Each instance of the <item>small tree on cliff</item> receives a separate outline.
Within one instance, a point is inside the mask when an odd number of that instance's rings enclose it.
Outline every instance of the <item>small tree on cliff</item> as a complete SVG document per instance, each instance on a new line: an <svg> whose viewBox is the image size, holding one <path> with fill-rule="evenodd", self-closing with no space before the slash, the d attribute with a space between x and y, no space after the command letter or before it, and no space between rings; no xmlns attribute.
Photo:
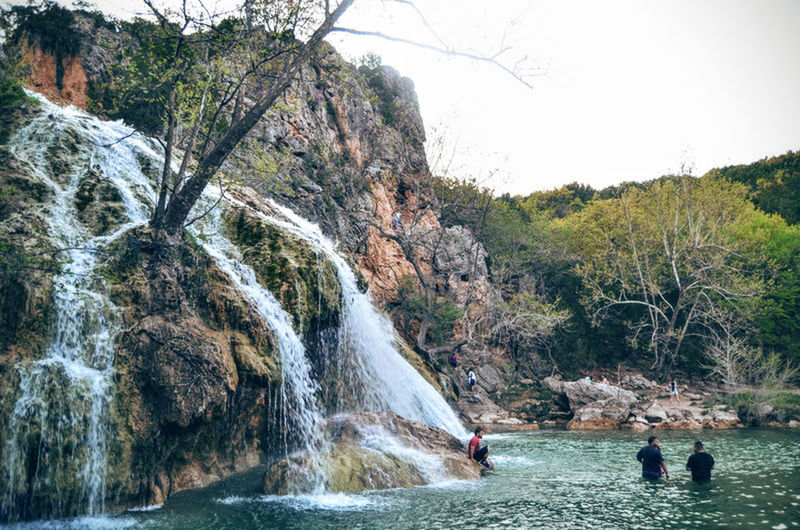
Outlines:
<svg viewBox="0 0 800 530"><path fill-rule="evenodd" d="M237 146L270 108L274 106L289 87L301 68L310 61L323 39L333 31L383 38L444 53L492 63L524 82L516 67L508 68L499 62L499 52L486 56L462 52L443 46L431 46L384 34L334 26L355 0L303 0L291 2L277 2L273 0L246 0L240 9L220 15L210 13L203 3L184 2L178 11L157 8L153 0L144 0L155 23L135 22L132 27L150 25L138 33L139 45L134 53L123 61L125 68L113 91L117 93L115 104L139 115L144 111L153 115L152 132L158 132L165 151L159 194L151 225L171 236L180 235L197 200ZM173 174L172 159L176 147L182 148L184 155L180 168ZM411 8L422 16L410 0L396 0L388 3Z"/></svg>

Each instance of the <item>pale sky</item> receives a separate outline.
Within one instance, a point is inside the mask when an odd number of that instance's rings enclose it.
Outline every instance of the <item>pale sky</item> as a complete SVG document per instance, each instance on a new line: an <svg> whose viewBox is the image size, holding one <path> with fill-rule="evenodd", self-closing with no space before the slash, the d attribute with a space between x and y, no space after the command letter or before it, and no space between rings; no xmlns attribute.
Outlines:
<svg viewBox="0 0 800 530"><path fill-rule="evenodd" d="M417 5L439 36L451 47L494 54L504 42L512 47L506 54L510 64L525 56L540 75L531 78L532 90L495 67L460 58L451 58L374 38L337 34L328 38L346 58L357 58L371 51L414 81L429 137L434 128L446 130L457 155L453 165L457 173L484 178L493 170L499 170L486 182L500 192L522 193L557 187L576 180L599 188L625 180L651 179L679 169L682 163L693 164L697 175L717 166L749 162L800 148L800 1L796 0L556 0L544 1L530 0L416 0ZM339 25L380 31L408 39L435 42L416 14L406 6L385 0L358 0ZM108 0L95 3L103 10L123 16L138 8L139 0Z"/></svg>

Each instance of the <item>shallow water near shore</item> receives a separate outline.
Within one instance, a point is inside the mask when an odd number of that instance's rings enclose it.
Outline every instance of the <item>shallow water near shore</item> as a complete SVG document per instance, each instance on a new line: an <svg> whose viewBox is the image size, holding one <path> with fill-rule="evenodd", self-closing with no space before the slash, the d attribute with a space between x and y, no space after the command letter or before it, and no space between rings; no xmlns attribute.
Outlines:
<svg viewBox="0 0 800 530"><path fill-rule="evenodd" d="M800 431L786 429L724 431L657 431L673 478L652 483L640 478L640 467L633 457L649 433L545 431L487 436L497 469L477 482L454 481L426 487L336 495L280 497L259 495L260 472L251 472L205 489L176 494L160 510L130 511L120 516L51 522L53 527L95 528L120 527L215 529L279 528L458 528L716 528L749 527L782 529L800 527ZM684 468L693 441L700 438L718 462L711 485L694 485Z"/></svg>

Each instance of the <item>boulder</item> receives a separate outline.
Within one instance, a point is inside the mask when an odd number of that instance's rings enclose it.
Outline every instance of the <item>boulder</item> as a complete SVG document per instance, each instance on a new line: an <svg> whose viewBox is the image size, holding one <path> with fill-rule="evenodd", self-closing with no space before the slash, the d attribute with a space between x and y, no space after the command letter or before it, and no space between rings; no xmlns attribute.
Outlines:
<svg viewBox="0 0 800 530"><path fill-rule="evenodd" d="M655 429L673 430L692 429L702 429L703 425L692 419L670 419L654 426Z"/></svg>
<svg viewBox="0 0 800 530"><path fill-rule="evenodd" d="M636 396L633 392L614 386L595 383L587 381L582 379L574 382L552 381L552 378L546 378L544 382L555 392L564 393L567 397L572 410L576 410L583 406L594 402L612 399L629 407L636 402Z"/></svg>
<svg viewBox="0 0 800 530"><path fill-rule="evenodd" d="M655 403L649 407L645 413L645 418L651 423L658 423L666 420L668 416L666 411L661 406Z"/></svg>
<svg viewBox="0 0 800 530"><path fill-rule="evenodd" d="M738 414L734 411L715 408L702 420L702 426L705 428L720 429L726 429L741 426L741 422Z"/></svg>
<svg viewBox="0 0 800 530"><path fill-rule="evenodd" d="M477 384L486 390L486 392L491 393L495 392L505 387L505 383L496 369L490 365L485 365L477 368L476 373L478 383Z"/></svg>
<svg viewBox="0 0 800 530"><path fill-rule="evenodd" d="M620 382L623 388L638 390L649 389L653 388L656 384L641 375L635 374L637 375L627 375L622 378Z"/></svg>
<svg viewBox="0 0 800 530"><path fill-rule="evenodd" d="M326 491L333 493L352 493L357 491L417 486L449 479L478 479L482 468L467 458L464 444L443 430L401 417L393 413L356 413L336 416L328 422L329 441L316 460ZM263 491L267 494L307 493L313 486L307 479L312 460L307 454L296 454L280 460L268 469L263 478Z"/></svg>
<svg viewBox="0 0 800 530"><path fill-rule="evenodd" d="M614 399L599 401L588 404L578 409L573 418L567 425L567 429L576 430L587 429L591 430L608 429L615 429L619 428L621 423L626 420L629 414L629 406L622 402Z"/></svg>

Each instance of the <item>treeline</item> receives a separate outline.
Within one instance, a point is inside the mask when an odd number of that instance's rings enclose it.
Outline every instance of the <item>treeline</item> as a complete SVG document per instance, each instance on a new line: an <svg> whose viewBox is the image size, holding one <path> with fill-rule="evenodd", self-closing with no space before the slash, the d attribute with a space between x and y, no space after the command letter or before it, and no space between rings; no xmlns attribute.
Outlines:
<svg viewBox="0 0 800 530"><path fill-rule="evenodd" d="M716 169L699 178L688 176L667 176L646 183L626 183L600 190L576 183L524 196L496 196L473 181L435 178L444 224L469 226L486 248L491 279L507 298L527 291L544 297L571 315L550 340L548 355L562 371L574 374L597 367L616 367L618 363L664 375L679 370L703 374L716 369L713 352L728 351L729 371L746 371L735 363L773 363L773 372L800 358L800 228L797 224L800 207L800 154L791 153L749 165Z"/></svg>

